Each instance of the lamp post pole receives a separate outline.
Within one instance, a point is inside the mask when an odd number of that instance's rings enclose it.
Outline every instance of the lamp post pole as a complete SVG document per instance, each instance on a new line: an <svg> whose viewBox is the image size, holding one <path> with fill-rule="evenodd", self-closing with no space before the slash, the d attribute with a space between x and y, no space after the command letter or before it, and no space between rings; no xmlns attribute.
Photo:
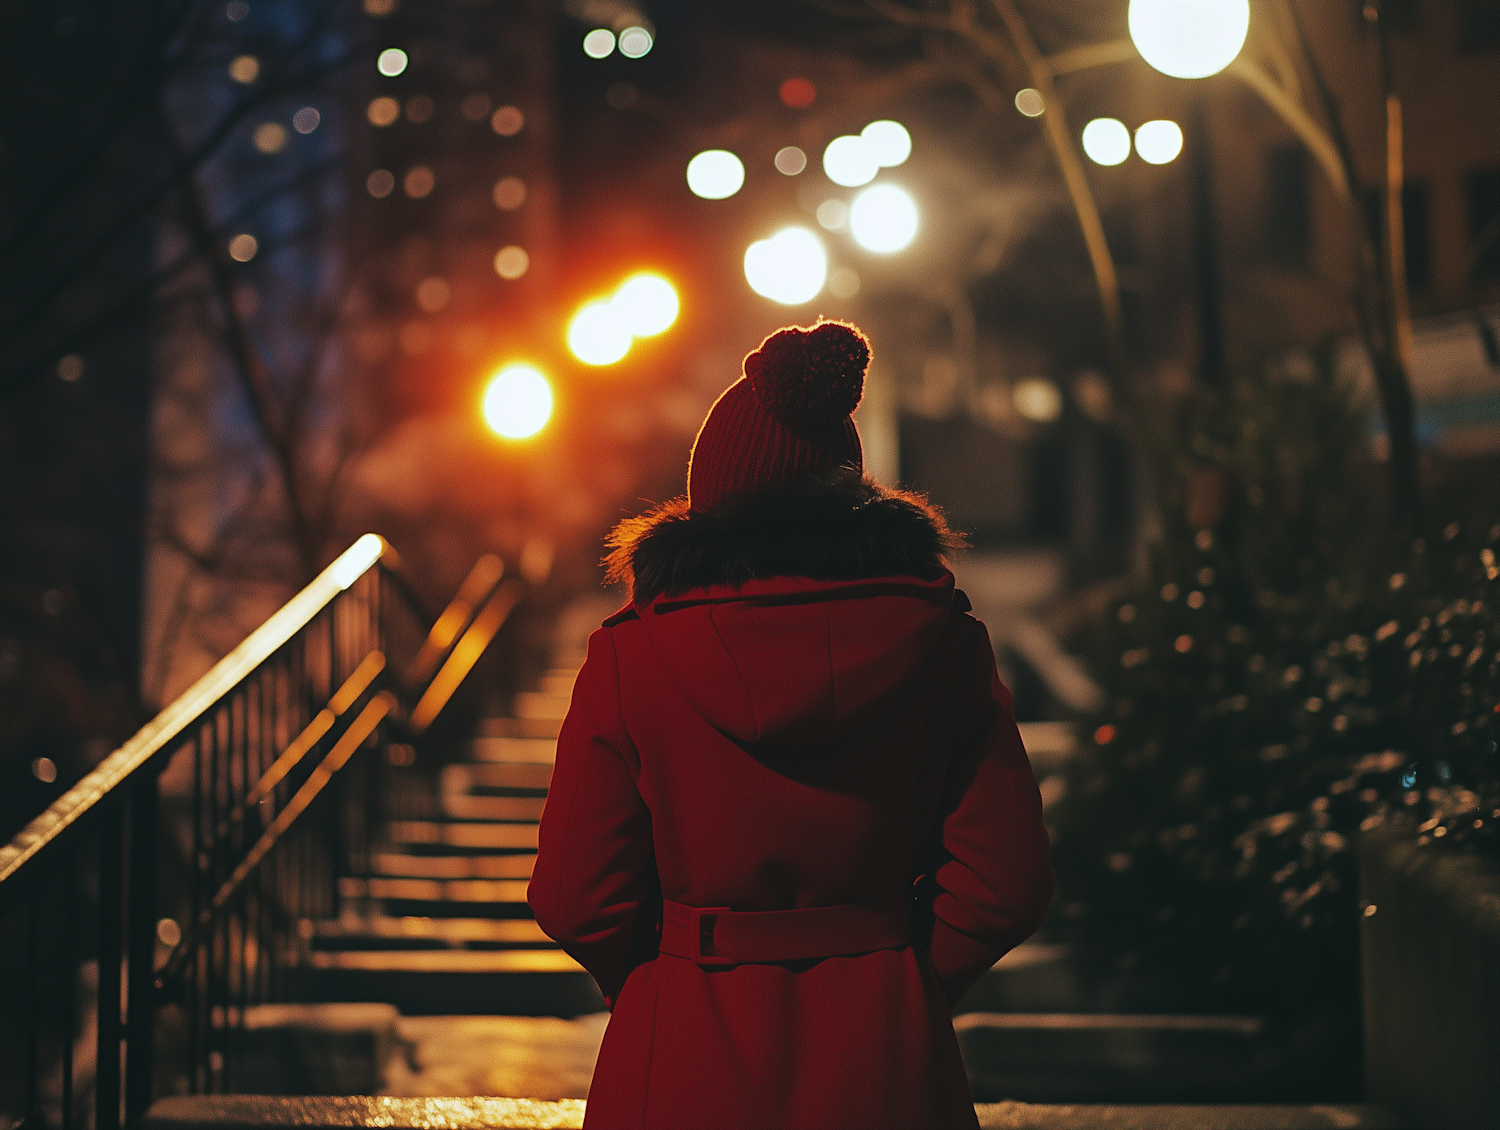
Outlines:
<svg viewBox="0 0 1500 1130"><path fill-rule="evenodd" d="M1217 218L1214 199L1209 135L1205 95L1199 90L1194 92L1189 115L1190 152L1189 157L1193 203L1195 284L1197 301L1199 378L1208 388L1220 388L1224 382L1224 338L1220 281Z"/></svg>

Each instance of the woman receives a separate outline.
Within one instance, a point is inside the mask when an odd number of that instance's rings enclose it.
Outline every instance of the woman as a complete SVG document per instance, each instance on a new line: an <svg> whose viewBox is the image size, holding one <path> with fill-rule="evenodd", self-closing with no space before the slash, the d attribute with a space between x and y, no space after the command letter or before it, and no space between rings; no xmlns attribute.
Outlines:
<svg viewBox="0 0 1500 1130"><path fill-rule="evenodd" d="M921 498L885 489L863 476L860 440L851 415L861 396L869 344L854 326L826 321L770 335L708 414L691 452L687 496L620 525L611 538L610 577L631 583L633 600L593 634L561 734L528 898L540 926L593 974L612 1011L590 1090L585 1126L601 1128L974 1127L977 1123L949 1013L967 987L1038 926L1054 890L1038 792L987 634L942 561L958 540Z"/></svg>

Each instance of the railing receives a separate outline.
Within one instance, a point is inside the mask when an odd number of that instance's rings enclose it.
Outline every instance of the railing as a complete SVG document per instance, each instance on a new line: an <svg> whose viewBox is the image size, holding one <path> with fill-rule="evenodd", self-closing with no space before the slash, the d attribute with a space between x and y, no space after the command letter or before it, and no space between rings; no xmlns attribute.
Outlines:
<svg viewBox="0 0 1500 1130"><path fill-rule="evenodd" d="M482 558L449 608L432 625L397 570L393 549L376 535L366 535L165 710L0 850L0 1125L115 1128L138 1120L158 1092L229 1092L248 1009L283 997L307 924L338 913L338 876L364 873L385 758L355 756L364 747L414 737L442 708L502 624L521 592L492 557Z"/></svg>

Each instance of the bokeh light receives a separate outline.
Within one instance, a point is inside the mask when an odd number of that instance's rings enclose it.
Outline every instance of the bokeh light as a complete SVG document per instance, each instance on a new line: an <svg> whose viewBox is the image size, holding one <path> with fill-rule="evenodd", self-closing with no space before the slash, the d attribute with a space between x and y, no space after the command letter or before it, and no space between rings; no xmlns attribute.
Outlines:
<svg viewBox="0 0 1500 1130"><path fill-rule="evenodd" d="M811 231L800 227L790 227L765 240L755 242L747 250L744 261L744 269L747 282L756 293L786 305L797 305L811 300L823 289L828 273L827 254L821 242Z"/></svg>
<svg viewBox="0 0 1500 1130"><path fill-rule="evenodd" d="M854 269L847 266L839 266L830 271L828 279L828 289L836 298L845 299L851 298L858 294L861 286L861 278Z"/></svg>
<svg viewBox="0 0 1500 1130"><path fill-rule="evenodd" d="M845 135L836 138L826 147L823 157L823 166L826 176L835 183L845 187L860 187L870 182L879 172L880 165L872 148L861 136Z"/></svg>
<svg viewBox="0 0 1500 1130"><path fill-rule="evenodd" d="M1014 103L1018 111L1025 116L1034 118L1040 116L1045 111L1045 102L1040 92L1033 88L1027 87L1017 92Z"/></svg>
<svg viewBox="0 0 1500 1130"><path fill-rule="evenodd" d="M418 286L416 292L416 300L419 307L428 314L436 314L446 307L451 297L451 286L445 279L439 276L432 276L423 280Z"/></svg>
<svg viewBox="0 0 1500 1130"><path fill-rule="evenodd" d="M638 26L632 26L624 29L620 34L618 41L619 50L623 56L633 59L644 57L651 49L655 40L648 29Z"/></svg>
<svg viewBox="0 0 1500 1130"><path fill-rule="evenodd" d="M485 91L475 91L465 96L461 104L461 114L466 120L474 122L481 122L490 114L492 103L490 96Z"/></svg>
<svg viewBox="0 0 1500 1130"><path fill-rule="evenodd" d="M1091 160L1102 166L1115 166L1126 160L1131 150L1131 134L1121 121L1113 118L1098 118L1089 122L1082 132L1082 143L1084 151Z"/></svg>
<svg viewBox="0 0 1500 1130"><path fill-rule="evenodd" d="M675 322L679 312L679 299L675 288L663 277L648 272L632 276L623 283L611 301L611 306L623 321L630 333L636 337L651 336L663 332Z"/></svg>
<svg viewBox="0 0 1500 1130"><path fill-rule="evenodd" d="M865 190L854 199L849 216L850 229L856 242L869 251L886 254L901 250L912 242L918 227L918 213L914 200L903 188L883 183Z"/></svg>
<svg viewBox="0 0 1500 1130"><path fill-rule="evenodd" d="M520 132L524 125L524 115L518 107L511 105L507 105L497 108L491 118L491 126L495 133L501 136L508 137L514 136Z"/></svg>
<svg viewBox="0 0 1500 1130"><path fill-rule="evenodd" d="M408 170L403 179L403 189L408 196L416 199L420 199L430 195L435 186L435 175L430 167L419 165Z"/></svg>
<svg viewBox="0 0 1500 1130"><path fill-rule="evenodd" d="M404 50L395 47L383 50L377 58L377 68L380 74L386 77L397 77L406 70L408 63L408 56Z"/></svg>
<svg viewBox="0 0 1500 1130"><path fill-rule="evenodd" d="M238 56L232 60L228 68L228 73L231 79L237 83L248 85L256 81L260 70L259 60L254 56L246 54Z"/></svg>
<svg viewBox="0 0 1500 1130"><path fill-rule="evenodd" d="M1130 0L1128 11L1129 34L1140 54L1150 66L1169 76L1187 79L1203 78L1218 73L1235 60L1246 39L1250 15L1248 0Z"/></svg>
<svg viewBox="0 0 1500 1130"><path fill-rule="evenodd" d="M742 187L744 180L744 166L736 155L726 150L708 150L699 153L689 162L686 172L687 182L691 191L701 198L716 200L733 196Z"/></svg>
<svg viewBox="0 0 1500 1130"><path fill-rule="evenodd" d="M806 168L807 160L805 152L797 146L785 146L775 154L774 163L776 169L784 175L791 176L799 175Z"/></svg>
<svg viewBox="0 0 1500 1130"><path fill-rule="evenodd" d="M912 145L909 133L904 126L894 120L878 120L867 125L860 135L873 154L877 164L883 167L893 167L904 163L910 156Z"/></svg>
<svg viewBox="0 0 1500 1130"><path fill-rule="evenodd" d="M371 196L377 199L382 199L390 195L395 186L395 176L387 169L376 169L369 174L366 183L367 190Z"/></svg>
<svg viewBox="0 0 1500 1130"><path fill-rule="evenodd" d="M604 59L614 52L616 44L615 36L611 30L603 28L598 28L590 31L583 39L583 48L585 54L594 59Z"/></svg>
<svg viewBox="0 0 1500 1130"><path fill-rule="evenodd" d="M528 365L514 364L501 370L487 385L483 398L483 416L489 427L500 436L510 439L524 439L536 435L546 425L552 414L553 398L550 384L538 370Z"/></svg>
<svg viewBox="0 0 1500 1130"><path fill-rule="evenodd" d="M252 135L253 143L256 149L265 154L275 154L285 147L288 137L288 133L285 127L275 122L264 122L255 128Z"/></svg>
<svg viewBox="0 0 1500 1130"><path fill-rule="evenodd" d="M400 113L400 106L396 99L386 96L381 96L372 100L367 107L367 118L371 124L377 127L388 127L396 121Z"/></svg>
<svg viewBox="0 0 1500 1130"><path fill-rule="evenodd" d="M85 366L82 358L76 354L69 354L64 356L57 362L56 373L61 380L70 383L75 382L80 379L83 374Z"/></svg>
<svg viewBox="0 0 1500 1130"><path fill-rule="evenodd" d="M844 229L848 222L849 212L849 207L842 199L830 198L819 204L815 214L820 225L829 231L839 231Z"/></svg>
<svg viewBox="0 0 1500 1130"><path fill-rule="evenodd" d="M258 250L258 242L254 236L247 233L241 233L234 236L228 243L228 252L231 258L239 262L247 262L254 258Z"/></svg>
<svg viewBox="0 0 1500 1130"><path fill-rule="evenodd" d="M1016 412L1023 417L1036 423L1051 423L1061 415L1063 404L1061 392L1053 382L1043 377L1028 377L1020 381L1014 386L1012 397Z"/></svg>
<svg viewBox="0 0 1500 1130"><path fill-rule="evenodd" d="M609 301L597 300L586 304L575 315L568 328L567 338L569 349L577 359L589 365L598 366L610 365L622 359L628 352L632 343L632 332L621 314Z"/></svg>
<svg viewBox="0 0 1500 1130"><path fill-rule="evenodd" d="M779 89L779 97L784 105L793 109L806 109L815 102L817 95L816 86L809 80L799 75L784 80Z"/></svg>
<svg viewBox="0 0 1500 1130"><path fill-rule="evenodd" d="M1183 146L1183 135L1179 126L1171 120L1160 119L1145 122L1135 131L1135 148L1140 157L1150 164L1159 165L1169 163L1179 155Z"/></svg>
<svg viewBox="0 0 1500 1130"><path fill-rule="evenodd" d="M525 181L514 175L501 178L494 186L492 192L493 200L497 208L506 211L512 211L519 208L525 203L527 192Z"/></svg>
<svg viewBox="0 0 1500 1130"><path fill-rule="evenodd" d="M493 268L500 277L509 280L518 279L525 275L529 267L529 256L525 249L516 245L509 245L502 248L496 255Z"/></svg>
<svg viewBox="0 0 1500 1130"><path fill-rule="evenodd" d="M306 135L310 134L317 129L321 121L320 112L315 108L310 106L299 109L293 116L292 121L293 127L299 134Z"/></svg>

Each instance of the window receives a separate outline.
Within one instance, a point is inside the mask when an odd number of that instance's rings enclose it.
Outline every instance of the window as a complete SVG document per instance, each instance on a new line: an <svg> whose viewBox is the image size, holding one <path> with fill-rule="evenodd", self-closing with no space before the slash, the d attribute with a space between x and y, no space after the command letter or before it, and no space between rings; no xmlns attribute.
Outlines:
<svg viewBox="0 0 1500 1130"><path fill-rule="evenodd" d="M1457 48L1462 52L1480 52L1500 49L1500 4L1493 0L1458 0L1459 31Z"/></svg>
<svg viewBox="0 0 1500 1130"><path fill-rule="evenodd" d="M1500 280L1500 167L1472 172L1467 178L1466 190L1469 216L1469 256L1475 280Z"/></svg>
<svg viewBox="0 0 1500 1130"><path fill-rule="evenodd" d="M1403 187L1403 229L1407 286L1412 290L1421 291L1431 283L1432 255L1430 213L1430 196L1427 184L1420 181L1408 181ZM1367 189L1362 194L1367 220L1371 227L1377 253L1383 252L1385 228L1382 206L1382 192L1378 189Z"/></svg>
<svg viewBox="0 0 1500 1130"><path fill-rule="evenodd" d="M1313 236L1310 197L1310 173L1307 151L1299 145L1272 149L1267 157L1266 210L1265 216L1267 249L1272 260L1284 266L1295 267L1305 266L1311 250Z"/></svg>

